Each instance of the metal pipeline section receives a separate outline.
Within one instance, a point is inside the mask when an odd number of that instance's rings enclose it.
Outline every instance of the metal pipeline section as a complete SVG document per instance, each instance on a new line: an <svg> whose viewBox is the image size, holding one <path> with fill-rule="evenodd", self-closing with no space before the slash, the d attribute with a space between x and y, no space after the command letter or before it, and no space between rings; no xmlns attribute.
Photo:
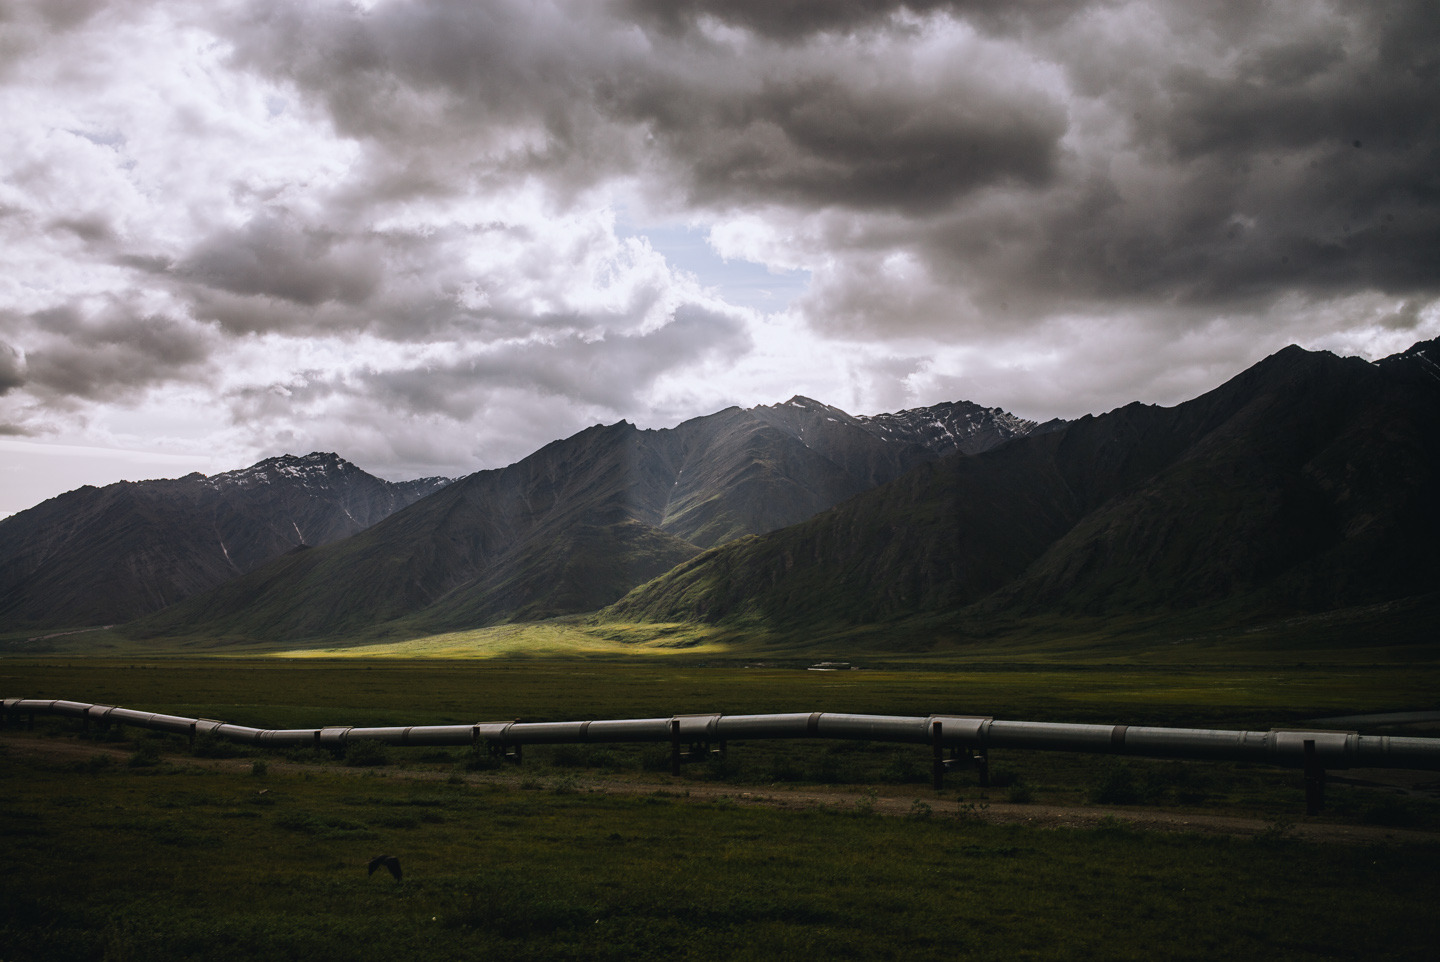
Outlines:
<svg viewBox="0 0 1440 962"><path fill-rule="evenodd" d="M63 700L8 698L0 702L0 725L22 716L32 725L35 714L56 714L105 725L120 724L193 736L204 734L262 746L309 746L343 748L348 742L366 740L399 746L448 746L486 743L518 760L520 747L527 744L571 744L669 741L678 755L680 743L696 746L750 740L813 738L882 741L932 745L939 785L942 750L965 751L982 766L991 749L1065 751L1158 758L1253 762L1305 769L1308 774L1329 769L1370 768L1440 770L1440 738L1369 736L1351 732L1289 730L1237 731L995 720L987 716L940 715L904 716L813 712L745 715L705 714L652 718L549 722L504 722L396 727L331 726L312 729L264 730L222 722Z"/></svg>

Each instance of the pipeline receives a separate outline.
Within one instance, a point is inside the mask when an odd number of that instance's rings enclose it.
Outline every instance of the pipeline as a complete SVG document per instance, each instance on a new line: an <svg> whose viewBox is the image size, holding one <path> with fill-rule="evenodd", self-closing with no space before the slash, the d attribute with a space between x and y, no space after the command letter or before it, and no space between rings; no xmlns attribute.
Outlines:
<svg viewBox="0 0 1440 962"><path fill-rule="evenodd" d="M640 742L670 743L676 774L681 761L702 758L731 741L809 738L863 740L931 745L933 751L936 789L941 787L943 773L964 763L976 765L986 784L990 749L1009 749L1079 752L1154 758L1249 762L1305 769L1308 807L1317 810L1325 770L1364 768L1440 770L1440 738L1368 736L1354 732L1290 730L1239 731L996 720L988 716L941 715L905 716L813 712L745 715L703 714L650 718L551 722L482 722L470 724L394 727L333 726L310 729L258 729L224 722L63 700L7 698L0 705L0 726L23 716L32 728L35 715L54 714L106 725L121 724L191 736L208 735L261 746L314 746L340 749L350 742L368 740L396 746L451 746L487 743L492 751L519 762L522 745Z"/></svg>

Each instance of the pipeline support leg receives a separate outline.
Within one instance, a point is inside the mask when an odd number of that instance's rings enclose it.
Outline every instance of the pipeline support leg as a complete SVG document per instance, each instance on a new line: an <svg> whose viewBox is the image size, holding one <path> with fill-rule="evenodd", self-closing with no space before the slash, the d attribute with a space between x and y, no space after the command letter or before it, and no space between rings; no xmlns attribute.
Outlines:
<svg viewBox="0 0 1440 962"><path fill-rule="evenodd" d="M670 723L671 747L671 765L672 775L679 776L681 771L681 755L679 730L680 724L678 719L672 719Z"/></svg>
<svg viewBox="0 0 1440 962"><path fill-rule="evenodd" d="M989 774L988 755L986 748L982 747L975 751L973 759L979 774L979 783L982 788L988 788L990 784Z"/></svg>
<svg viewBox="0 0 1440 962"><path fill-rule="evenodd" d="M933 786L936 792L943 791L945 764L942 734L942 723L937 721L931 725Z"/></svg>
<svg viewBox="0 0 1440 962"><path fill-rule="evenodd" d="M1318 815L1324 809L1324 789L1326 778L1325 770L1318 761L1314 740L1307 739L1303 741L1304 753L1304 768L1307 815Z"/></svg>

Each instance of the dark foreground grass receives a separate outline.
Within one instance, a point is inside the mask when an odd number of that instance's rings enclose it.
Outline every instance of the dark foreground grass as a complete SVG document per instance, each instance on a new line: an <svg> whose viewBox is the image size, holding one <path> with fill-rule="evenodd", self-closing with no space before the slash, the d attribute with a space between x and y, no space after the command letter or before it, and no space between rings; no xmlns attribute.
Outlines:
<svg viewBox="0 0 1440 962"><path fill-rule="evenodd" d="M1433 959L1440 928L1433 906L1440 891L1436 846L1364 847L1140 833L1114 825L1095 830L1045 830L991 826L967 817L881 818L858 809L794 812L664 796L622 797L582 791L562 782L545 789L333 775L235 774L158 765L54 764L0 756L0 957L6 960L455 959ZM366 862L381 852L399 857L405 880L366 874Z"/></svg>

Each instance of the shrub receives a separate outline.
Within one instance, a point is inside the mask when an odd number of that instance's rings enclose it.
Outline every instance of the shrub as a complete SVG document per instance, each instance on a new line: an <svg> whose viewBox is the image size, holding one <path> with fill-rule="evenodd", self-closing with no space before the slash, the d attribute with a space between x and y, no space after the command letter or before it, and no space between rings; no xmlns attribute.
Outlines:
<svg viewBox="0 0 1440 962"><path fill-rule="evenodd" d="M244 748L211 732L204 732L196 736L191 747L191 753L194 757L221 759L238 757L245 754Z"/></svg>
<svg viewBox="0 0 1440 962"><path fill-rule="evenodd" d="M737 760L733 760L727 755L713 753L705 758L703 762L705 777L715 780L725 781L738 779L742 773L741 765Z"/></svg>
<svg viewBox="0 0 1440 962"><path fill-rule="evenodd" d="M94 774L104 771L112 765L113 760L109 754L97 752L84 762L76 762L71 766L72 770L83 773Z"/></svg>
<svg viewBox="0 0 1440 962"><path fill-rule="evenodd" d="M1365 807L1361 814L1361 820L1367 824L1389 827L1402 827L1414 825L1419 820L1414 810L1398 797L1391 796L1379 800Z"/></svg>
<svg viewBox="0 0 1440 962"><path fill-rule="evenodd" d="M989 772L989 786L995 788L1008 788L1023 781L1023 777L1009 769L996 767Z"/></svg>
<svg viewBox="0 0 1440 962"><path fill-rule="evenodd" d="M470 745L465 758L464 767L467 771L489 771L497 768L503 763L498 759L490 754L490 746L488 742L475 742Z"/></svg>
<svg viewBox="0 0 1440 962"><path fill-rule="evenodd" d="M590 763L587 750L579 745L561 744L554 749L552 755L552 764L558 767L587 767Z"/></svg>
<svg viewBox="0 0 1440 962"><path fill-rule="evenodd" d="M354 767L384 766L390 762L388 747L383 743L368 739L362 739L352 742L347 742L344 754L344 760L346 765Z"/></svg>
<svg viewBox="0 0 1440 962"><path fill-rule="evenodd" d="M870 816L874 813L878 792L874 789L870 789L863 793L859 799L855 802L854 815L862 817Z"/></svg>
<svg viewBox="0 0 1440 962"><path fill-rule="evenodd" d="M132 768L151 767L158 765L161 759L159 745L154 742L146 742L139 745L128 761L128 766Z"/></svg>
<svg viewBox="0 0 1440 962"><path fill-rule="evenodd" d="M648 772L669 772L671 768L670 750L666 748L651 748L643 753L641 759L642 770Z"/></svg>
<svg viewBox="0 0 1440 962"><path fill-rule="evenodd" d="M1143 800L1141 788L1133 770L1129 765L1117 764L1109 769L1098 784L1093 787L1089 797L1092 802L1102 804L1137 804Z"/></svg>
<svg viewBox="0 0 1440 962"><path fill-rule="evenodd" d="M882 779L888 783L897 783L901 784L926 781L930 778L931 774L928 766L922 766L915 757L908 755L902 755L891 760L882 773Z"/></svg>
<svg viewBox="0 0 1440 962"><path fill-rule="evenodd" d="M767 771L766 780L772 782L794 782L803 780L803 772L793 763L787 760L781 760L773 764Z"/></svg>

